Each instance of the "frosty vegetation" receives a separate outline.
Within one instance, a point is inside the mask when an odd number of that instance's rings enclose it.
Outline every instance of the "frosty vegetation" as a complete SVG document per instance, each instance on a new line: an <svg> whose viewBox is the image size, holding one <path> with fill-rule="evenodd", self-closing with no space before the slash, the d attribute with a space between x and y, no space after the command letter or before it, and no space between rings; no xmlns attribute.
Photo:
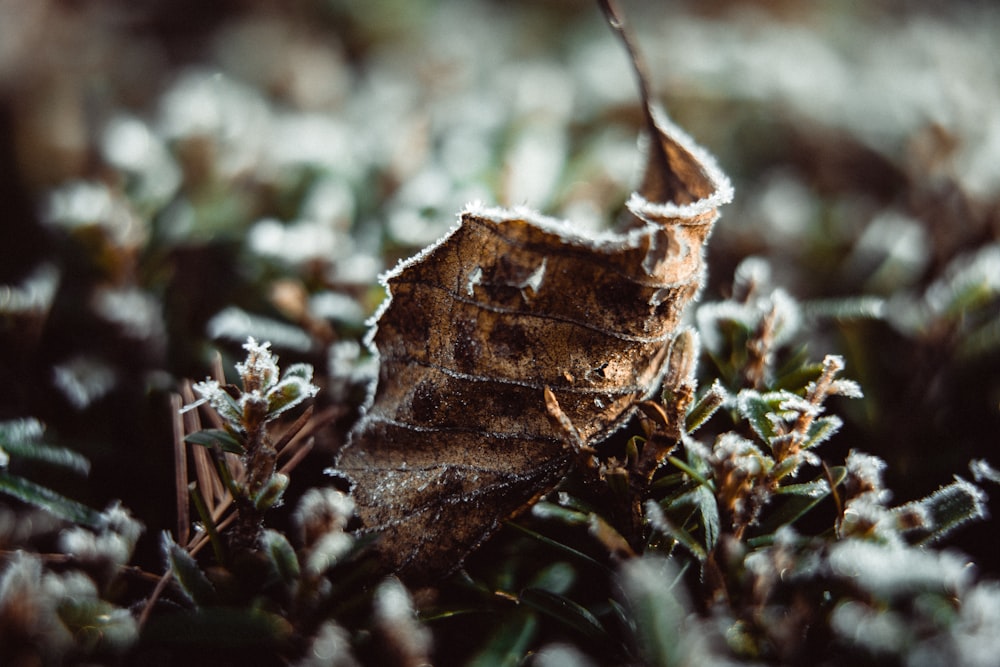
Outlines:
<svg viewBox="0 0 1000 667"><path fill-rule="evenodd" d="M1000 650L1000 591L995 534L1000 343L1000 61L995 56L1000 14L990 3L814 5L679 2L672 6L623 0L671 118L710 150L733 178L736 197L710 238L708 281L689 325L700 343L682 436L634 506L625 473L647 443L662 444L663 420L652 406L561 487L507 524L450 579L418 591L375 573L366 541L352 533L353 499L323 474L356 416L374 371L363 324L385 297L377 276L449 230L467 203L532 208L599 236L619 212L634 182L639 124L627 60L595 14L569 3L432 0L232 9L192 5L182 27L175 10L43 1L0 6L0 123L5 235L0 257L0 664L294 664L308 666L387 664L670 665L678 664L993 665Z"/></svg>

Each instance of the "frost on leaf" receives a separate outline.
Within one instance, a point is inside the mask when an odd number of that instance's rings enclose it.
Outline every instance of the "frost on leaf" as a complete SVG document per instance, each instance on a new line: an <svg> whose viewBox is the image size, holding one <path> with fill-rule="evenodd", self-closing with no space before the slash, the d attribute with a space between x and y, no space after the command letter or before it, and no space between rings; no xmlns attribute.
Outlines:
<svg viewBox="0 0 1000 667"><path fill-rule="evenodd" d="M444 237L384 276L389 295L368 338L380 361L379 374L363 416L335 464L350 479L364 531L381 533L376 547L386 567L417 579L449 572L503 520L521 510L559 481L572 461L563 433L550 421L543 395L547 387L586 444L601 441L627 421L637 400L651 396L663 376L669 344L678 329L684 308L699 293L702 277L702 249L721 205L731 198L731 186L708 155L650 105L643 94L649 140L647 165L641 185L629 200L627 218L617 231L589 235L567 222L546 218L526 209L505 210L473 205L461 213L459 224Z"/></svg>

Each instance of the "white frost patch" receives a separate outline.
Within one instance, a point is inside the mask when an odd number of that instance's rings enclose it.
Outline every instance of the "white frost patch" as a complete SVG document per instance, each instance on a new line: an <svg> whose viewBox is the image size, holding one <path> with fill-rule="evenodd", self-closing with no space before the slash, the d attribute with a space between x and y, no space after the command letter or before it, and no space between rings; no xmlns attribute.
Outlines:
<svg viewBox="0 0 1000 667"><path fill-rule="evenodd" d="M556 235L566 244L602 252L612 252L626 248L639 248L644 239L663 227L649 222L645 227L630 230L624 234L606 230L593 231L582 228L570 221L543 215L531 208L520 206L505 208L485 205L479 201L472 201L466 205L461 214L483 219L496 223L501 223L512 219L523 220L542 230Z"/></svg>
<svg viewBox="0 0 1000 667"><path fill-rule="evenodd" d="M61 186L49 195L43 214L44 221L50 225L71 229L93 225L98 226L105 230L118 246L138 246L145 242L148 231L147 224L134 213L124 199L114 193L103 183L81 181L70 182Z"/></svg>
<svg viewBox="0 0 1000 667"><path fill-rule="evenodd" d="M213 316L207 325L208 336L215 340L245 341L250 336L270 341L276 346L290 350L301 352L309 351L313 344L308 335L299 328L273 319L251 314L236 307L229 307Z"/></svg>
<svg viewBox="0 0 1000 667"><path fill-rule="evenodd" d="M94 308L103 319L118 326L126 336L138 340L148 340L164 337L165 327L161 314L159 301L148 293L136 288L104 288L97 291L94 298Z"/></svg>
<svg viewBox="0 0 1000 667"><path fill-rule="evenodd" d="M906 647L910 638L907 629L907 621L897 613L886 609L876 610L860 602L849 601L835 608L830 620L831 627L837 634L876 654L883 653L893 655Z"/></svg>
<svg viewBox="0 0 1000 667"><path fill-rule="evenodd" d="M990 481L1000 485L1000 472L984 459L975 459L969 462L969 466L974 478L977 482Z"/></svg>
<svg viewBox="0 0 1000 667"><path fill-rule="evenodd" d="M53 381L70 403L76 408L82 410L107 394L113 389L117 382L117 376L113 368L101 360L92 357L78 356L63 364L58 365L53 368Z"/></svg>
<svg viewBox="0 0 1000 667"><path fill-rule="evenodd" d="M108 162L123 171L135 174L138 178L140 192L142 196L158 202L166 202L177 190L181 183L181 171L163 142L143 121L128 114L118 114L110 120L104 129L101 141L101 149Z"/></svg>
<svg viewBox="0 0 1000 667"><path fill-rule="evenodd" d="M58 270L52 264L44 264L36 269L18 286L0 285L0 313L44 313L50 308L58 285L60 275Z"/></svg>
<svg viewBox="0 0 1000 667"><path fill-rule="evenodd" d="M312 295L309 299L309 310L314 316L329 320L353 324L361 324L365 318L364 310L357 300L343 293L330 291L324 291Z"/></svg>
<svg viewBox="0 0 1000 667"><path fill-rule="evenodd" d="M853 450L848 453L845 463L848 475L857 479L862 486L874 489L881 490L883 486L882 475L887 466L886 462L878 457ZM881 499L888 500L888 496Z"/></svg>
<svg viewBox="0 0 1000 667"><path fill-rule="evenodd" d="M254 169L258 163L264 145L270 136L270 111L265 100L253 89L217 71L205 69L193 69L184 73L161 99L159 130L168 141L202 137L213 141L218 152L215 165L226 179L243 172Z"/></svg>
<svg viewBox="0 0 1000 667"><path fill-rule="evenodd" d="M863 589L880 596L888 597L924 591L947 592L960 592L968 588L974 574L972 566L968 559L956 553L948 551L927 551L897 544L883 544L853 539L834 544L830 550L829 564L834 574L852 580Z"/></svg>
<svg viewBox="0 0 1000 667"><path fill-rule="evenodd" d="M248 244L251 250L258 255L277 259L292 265L299 265L312 260L332 260L343 245L349 244L349 239L337 233L330 223L313 220L300 220L290 224L283 224L278 220L267 218L256 222L248 233Z"/></svg>
<svg viewBox="0 0 1000 667"><path fill-rule="evenodd" d="M521 292L526 301L527 297L524 290L530 288L534 295L538 293L544 279L547 263L547 256L542 262L524 281L521 285Z"/></svg>
<svg viewBox="0 0 1000 667"><path fill-rule="evenodd" d="M359 667L360 663L354 658L351 649L349 633L333 621L326 621L320 627L307 653L299 662L295 663L295 667Z"/></svg>
<svg viewBox="0 0 1000 667"><path fill-rule="evenodd" d="M531 663L535 667L594 667L595 663L589 660L587 656L569 644L550 644L536 652Z"/></svg>
<svg viewBox="0 0 1000 667"><path fill-rule="evenodd" d="M1000 244L992 244L981 248L972 253L960 256L951 261L943 279L937 281L929 287L925 297L926 302L934 314L944 314L956 309L966 309L968 300L983 301L1000 293Z"/></svg>
<svg viewBox="0 0 1000 667"><path fill-rule="evenodd" d="M483 271L481 267L477 265L470 273L467 280L466 287L467 294L471 297L474 296L474 290L475 286L481 284L483 275Z"/></svg>
<svg viewBox="0 0 1000 667"><path fill-rule="evenodd" d="M951 639L959 657L958 664L979 667L987 667L995 664L1000 651L1000 586L995 582L983 582L974 588L964 599L958 621L951 629Z"/></svg>
<svg viewBox="0 0 1000 667"><path fill-rule="evenodd" d="M542 209L549 204L557 187L559 179L564 170L567 157L567 136L562 127L551 123L539 123L525 128L519 133L508 153L505 161L503 191L506 202L529 202Z"/></svg>
<svg viewBox="0 0 1000 667"><path fill-rule="evenodd" d="M416 615L408 591L398 579L391 577L381 583L375 593L374 606L375 622L386 636L390 638L396 650L409 658L426 658L432 647L431 633L417 622ZM412 664L419 664L416 660Z"/></svg>
<svg viewBox="0 0 1000 667"><path fill-rule="evenodd" d="M931 243L924 225L910 216L894 210L889 210L881 213L871 220L859 238L848 260L848 270L855 272L875 270L868 283L874 288L890 289L895 286L910 284L921 275L931 258Z"/></svg>

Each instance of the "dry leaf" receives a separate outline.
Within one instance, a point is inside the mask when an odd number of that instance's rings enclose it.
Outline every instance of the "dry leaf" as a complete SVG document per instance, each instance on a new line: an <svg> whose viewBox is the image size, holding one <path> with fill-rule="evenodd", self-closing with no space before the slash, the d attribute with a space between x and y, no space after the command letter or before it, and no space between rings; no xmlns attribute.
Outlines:
<svg viewBox="0 0 1000 667"><path fill-rule="evenodd" d="M640 77L651 139L643 184L628 202L629 219L621 231L589 237L568 224L527 211L468 207L453 231L383 277L389 295L368 338L380 360L379 375L371 399L334 466L351 479L363 531L381 533L375 547L385 565L408 579L425 579L451 571L505 519L524 509L563 478L575 456L562 431L549 417L544 393L547 386L587 446L600 442L628 420L637 402L652 395L662 378L669 346L685 307L701 286L703 245L717 216L716 208L731 198L731 187L710 156L652 108Z"/></svg>

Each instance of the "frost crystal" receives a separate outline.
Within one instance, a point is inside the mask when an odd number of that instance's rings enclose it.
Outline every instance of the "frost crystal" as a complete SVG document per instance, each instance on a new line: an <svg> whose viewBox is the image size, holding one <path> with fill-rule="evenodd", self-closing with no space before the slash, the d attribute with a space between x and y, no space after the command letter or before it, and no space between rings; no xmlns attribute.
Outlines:
<svg viewBox="0 0 1000 667"><path fill-rule="evenodd" d="M313 368L307 364L295 364L287 368L279 381L277 359L269 350L270 342L259 344L251 336L243 346L248 352L246 360L235 365L242 379L243 392L235 399L215 380L209 379L193 384L193 390L201 399L185 406L182 413L207 403L238 432L245 432L253 422L269 422L282 413L317 394L320 388L311 383Z"/></svg>
<svg viewBox="0 0 1000 667"><path fill-rule="evenodd" d="M251 336L243 346L248 353L246 360L242 362L237 362L235 366L242 379L244 387L248 391L269 389L276 383L278 376L277 358L270 351L270 342L259 343Z"/></svg>

